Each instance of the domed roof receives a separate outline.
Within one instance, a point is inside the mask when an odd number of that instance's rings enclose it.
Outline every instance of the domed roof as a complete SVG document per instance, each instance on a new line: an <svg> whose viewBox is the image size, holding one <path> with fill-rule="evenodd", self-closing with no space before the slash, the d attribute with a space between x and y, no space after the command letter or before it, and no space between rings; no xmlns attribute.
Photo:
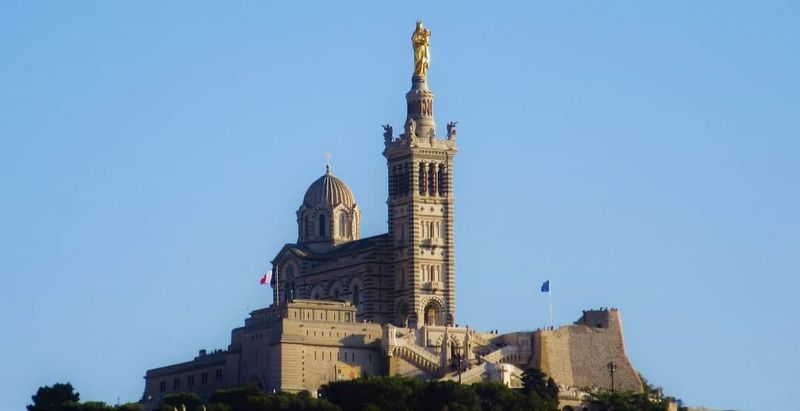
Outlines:
<svg viewBox="0 0 800 411"><path fill-rule="evenodd" d="M303 200L303 204L308 207L315 207L320 205L329 206L334 206L341 203L350 208L355 205L353 193L345 183L330 173L329 167L325 174L310 185L306 192Z"/></svg>

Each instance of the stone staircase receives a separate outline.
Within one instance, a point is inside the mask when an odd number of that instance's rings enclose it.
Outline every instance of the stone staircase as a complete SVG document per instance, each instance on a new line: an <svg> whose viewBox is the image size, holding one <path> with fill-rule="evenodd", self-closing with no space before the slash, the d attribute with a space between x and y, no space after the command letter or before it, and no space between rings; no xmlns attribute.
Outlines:
<svg viewBox="0 0 800 411"><path fill-rule="evenodd" d="M440 366L440 361L438 356L422 347L410 343L399 338L393 350L393 354L417 366L427 372L433 374L437 372Z"/></svg>
<svg viewBox="0 0 800 411"><path fill-rule="evenodd" d="M506 346L489 353L482 357L482 360L487 363L498 363L503 362L504 358L510 355L519 353L521 349L517 346Z"/></svg>
<svg viewBox="0 0 800 411"><path fill-rule="evenodd" d="M490 379L496 380L499 376L502 368L507 375L508 383L515 388L521 385L523 370L512 364L490 363L482 363L466 370L462 371L460 379L462 384L471 384ZM440 379L443 381L459 381L459 377L458 372L452 372Z"/></svg>
<svg viewBox="0 0 800 411"><path fill-rule="evenodd" d="M488 364L483 363L461 372L461 382L464 384L470 384L478 382L482 380L487 371ZM449 373L440 380L442 381L459 381L458 371Z"/></svg>
<svg viewBox="0 0 800 411"><path fill-rule="evenodd" d="M471 331L471 337L475 345L483 347L492 345L490 339L495 335L487 333L482 333Z"/></svg>

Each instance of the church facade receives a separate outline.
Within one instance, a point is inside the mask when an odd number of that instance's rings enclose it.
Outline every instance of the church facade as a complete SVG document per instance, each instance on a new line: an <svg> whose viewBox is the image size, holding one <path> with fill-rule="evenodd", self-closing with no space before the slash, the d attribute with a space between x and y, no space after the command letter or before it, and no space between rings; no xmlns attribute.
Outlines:
<svg viewBox="0 0 800 411"><path fill-rule="evenodd" d="M615 387L640 392L642 384L625 353L619 314L616 310L587 310L575 324L556 329L502 334L484 333L456 325L454 205L454 160L458 149L456 123L448 123L444 135L439 136L434 116L434 96L428 84L430 32L419 22L412 36L414 63L411 88L406 94L406 120L401 133L395 137L392 126L384 125L383 142L387 168L388 204L387 233L362 239L360 231L361 211L350 188L329 169L308 187L297 213L297 241L283 246L272 260L272 306L253 311L242 327L234 329L227 349L209 353L203 350L191 361L146 371L143 404L153 406L167 394L188 391L206 397L217 389L256 384L265 390L315 391L328 381L370 375L401 375L468 382L493 379L518 387L523 369L539 367L564 387L609 387L607 363L616 365ZM568 403L581 404L577 390L574 399L563 398Z"/></svg>
<svg viewBox="0 0 800 411"><path fill-rule="evenodd" d="M407 94L407 118L403 133L394 138L391 126L385 126L383 155L387 158L388 210L388 233L360 239L360 211L348 186L328 170L309 187L297 212L298 238L296 243L285 245L274 259L272 280L274 301L285 302L295 299L344 299L352 302L358 309L357 319L380 323L391 323L407 326L454 324L455 315L455 269L453 164L457 149L455 123L449 124L447 137L438 138L433 117L433 95L428 87L426 78L414 76L411 89Z"/></svg>

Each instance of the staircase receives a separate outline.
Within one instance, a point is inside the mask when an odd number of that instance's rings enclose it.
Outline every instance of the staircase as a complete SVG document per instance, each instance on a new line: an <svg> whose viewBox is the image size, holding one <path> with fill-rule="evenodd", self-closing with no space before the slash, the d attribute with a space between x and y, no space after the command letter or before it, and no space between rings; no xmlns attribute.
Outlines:
<svg viewBox="0 0 800 411"><path fill-rule="evenodd" d="M487 368L488 364L484 363L461 372L461 380L462 384L470 384L478 382L482 380L484 376L487 372ZM459 381L458 372L452 372L441 378L441 381Z"/></svg>
<svg viewBox="0 0 800 411"><path fill-rule="evenodd" d="M489 363L499 363L503 362L504 358L512 354L516 354L520 352L520 348L517 346L505 346L490 353L482 357L482 361Z"/></svg>
<svg viewBox="0 0 800 411"><path fill-rule="evenodd" d="M503 367L505 374L505 380L500 382L508 385L513 388L521 387L521 382L523 370L512 364L487 363L483 363L461 372L460 380L462 384L473 384L488 379L493 380L497 380L502 374L500 367ZM459 381L459 377L458 372L453 372L440 379L443 381Z"/></svg>
<svg viewBox="0 0 800 411"><path fill-rule="evenodd" d="M434 374L439 370L439 359L437 355L425 349L414 344L409 344L406 340L398 339L393 351L394 354L417 366L421 369L429 373Z"/></svg>

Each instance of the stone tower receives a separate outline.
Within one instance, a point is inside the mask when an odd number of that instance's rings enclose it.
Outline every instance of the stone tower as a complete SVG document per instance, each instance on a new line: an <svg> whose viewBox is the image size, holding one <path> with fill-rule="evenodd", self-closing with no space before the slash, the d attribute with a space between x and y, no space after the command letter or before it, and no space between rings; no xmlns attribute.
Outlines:
<svg viewBox="0 0 800 411"><path fill-rule="evenodd" d="M448 124L446 138L437 137L433 109L434 96L427 84L427 71L429 59L428 40L431 34L419 21L411 40L415 51L415 65L411 89L406 95L407 115L403 133L397 138L393 137L390 126L386 126L384 155L388 165L388 212L389 236L394 276L393 304L396 324L412 326L453 324L455 320L454 212L453 159L457 151L455 123Z"/></svg>

